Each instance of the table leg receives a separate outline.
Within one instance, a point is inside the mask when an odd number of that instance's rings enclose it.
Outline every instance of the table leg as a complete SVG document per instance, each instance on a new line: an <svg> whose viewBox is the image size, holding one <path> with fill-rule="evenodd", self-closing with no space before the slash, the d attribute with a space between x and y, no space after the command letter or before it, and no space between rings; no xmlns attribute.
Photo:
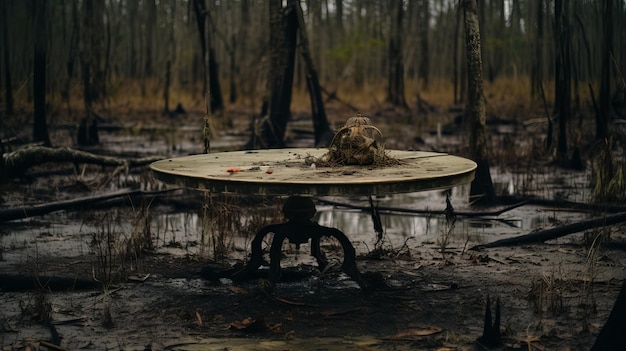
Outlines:
<svg viewBox="0 0 626 351"><path fill-rule="evenodd" d="M252 272L259 268L262 264L263 259L262 254L262 245L264 237L270 233L275 233L280 230L281 224L271 224L261 229L255 236L251 244L251 257L245 271Z"/></svg>
<svg viewBox="0 0 626 351"><path fill-rule="evenodd" d="M311 239L311 255L316 258L320 272L324 270L328 264L327 258L326 257L324 253L321 249L320 237L316 236Z"/></svg>
<svg viewBox="0 0 626 351"><path fill-rule="evenodd" d="M258 232L252 242L251 257L246 269L246 273L252 273L261 266L263 260L262 246L263 238L270 233L274 234L270 248L270 279L274 284L280 280L281 272L280 262L283 242L287 238L291 243L299 244L311 241L311 255L316 258L320 270L324 269L328 263L325 255L320 246L320 241L323 236L335 238L342 245L344 256L342 267L344 272L359 284L363 285L361 275L356 265L356 251L346 235L336 228L322 226L311 220L315 213L315 207L311 198L293 197L287 200L282 210L288 220L286 223L268 225Z"/></svg>

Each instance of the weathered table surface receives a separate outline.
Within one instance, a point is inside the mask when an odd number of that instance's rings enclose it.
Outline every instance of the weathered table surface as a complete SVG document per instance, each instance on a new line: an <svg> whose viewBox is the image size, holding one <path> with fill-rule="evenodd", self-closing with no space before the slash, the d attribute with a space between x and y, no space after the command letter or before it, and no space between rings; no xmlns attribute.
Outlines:
<svg viewBox="0 0 626 351"><path fill-rule="evenodd" d="M443 153L416 151L387 150L388 155L400 161L399 165L381 167L363 166L314 167L304 162L307 155L318 158L326 153L328 149L302 148L275 149L225 152L194 155L161 160L150 164L154 177L166 183L218 193L254 194L259 195L310 195L327 196L382 195L398 193L404 193L446 188L471 182L476 168L476 163L468 159Z"/></svg>

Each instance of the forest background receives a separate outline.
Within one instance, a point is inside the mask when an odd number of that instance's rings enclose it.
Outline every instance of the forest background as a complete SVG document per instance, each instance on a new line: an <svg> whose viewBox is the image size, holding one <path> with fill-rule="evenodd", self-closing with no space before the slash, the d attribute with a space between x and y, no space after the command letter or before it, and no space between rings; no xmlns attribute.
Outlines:
<svg viewBox="0 0 626 351"><path fill-rule="evenodd" d="M291 7L284 1L131 0L127 1L31 0L1 2L2 115L34 113L33 140L49 143L45 125L104 116L131 118L146 114L149 119L171 113L178 102L187 109L205 111L205 92L210 92L213 115L234 106L258 113L268 97L268 75L272 48L270 32L272 12L286 14ZM626 102L621 68L624 64L626 6L623 1L478 0L487 115L509 118L558 117L558 156L563 160L592 128L583 127L582 120L595 121L595 132L587 142L606 138L610 119L621 116ZM390 105L402 109L407 116L427 115L434 107L462 106L467 98L463 14L457 1L309 0L299 2L303 12L309 53L326 98L339 98L356 113L372 114ZM295 54L293 109L307 111L307 76L311 75L305 59ZM2 138L15 137L16 131L3 127ZM549 145L553 135L547 134Z"/></svg>
<svg viewBox="0 0 626 351"><path fill-rule="evenodd" d="M482 128L486 120L540 125L539 133L528 132L524 137L540 140L539 144L528 146L536 140L491 139L488 151L491 160L500 148L514 149L511 153L500 152L501 158L492 164L523 164L522 154L532 162L557 161L560 166L573 167L581 158L598 163L597 171L595 200L617 202L626 199L626 162L620 128L626 112L626 85L622 72L626 62L626 2L618 0L406 0L241 0L237 1L201 0L8 0L0 1L0 156L0 179L8 153L17 145L34 142L54 146L95 146L99 139L88 131L90 125L160 125L164 128L179 128L190 122L199 127L209 125L217 133L242 127L249 136L248 147L285 147L285 135L267 127L266 122L312 119L316 145L323 144L325 133L356 114L374 117L381 129L398 133L389 139L392 148L406 149L418 146L418 136L439 125L467 119L473 103L471 62L481 62L485 109L477 116ZM480 27L481 60L471 61L470 42L466 15L475 9ZM71 126L73 134L47 132ZM415 127L409 141L401 132ZM324 104L334 105L326 116ZM476 127L466 122L462 131ZM465 143L456 152L467 153ZM236 126L235 119L245 122Z"/></svg>

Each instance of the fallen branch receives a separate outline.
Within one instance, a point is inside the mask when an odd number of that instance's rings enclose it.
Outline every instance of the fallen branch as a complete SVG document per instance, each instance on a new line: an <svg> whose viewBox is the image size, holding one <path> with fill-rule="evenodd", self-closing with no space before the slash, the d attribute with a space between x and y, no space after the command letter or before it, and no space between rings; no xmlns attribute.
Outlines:
<svg viewBox="0 0 626 351"><path fill-rule="evenodd" d="M58 148L39 146L28 146L2 155L2 159L0 164L4 165L4 173L10 177L20 176L28 169L34 166L54 162L60 163L65 162L70 162L76 164L92 164L111 167L118 167L122 166L126 167L141 166L160 159L155 157L150 157L133 160L125 160L109 156L99 155L66 147Z"/></svg>
<svg viewBox="0 0 626 351"><path fill-rule="evenodd" d="M626 212L626 206L603 203L582 203L560 198L552 199L548 199L532 197L516 196L500 196L496 199L501 203L518 203L523 201L529 205L533 205L556 208L565 208L578 211L586 211L608 213Z"/></svg>
<svg viewBox="0 0 626 351"><path fill-rule="evenodd" d="M2 155L7 174L12 175L19 175L32 166L44 164L50 162L62 162L85 163L95 164L103 166L122 166L126 161L111 157L97 155L90 153L65 147L61 148L55 148L40 146L33 146L19 149Z"/></svg>
<svg viewBox="0 0 626 351"><path fill-rule="evenodd" d="M522 202L492 211L454 211L455 216L468 217L497 216L511 210L522 206L526 204L526 202ZM447 211L443 210L417 209L390 207L381 207L377 207L379 213L390 213L394 212L399 213L445 215ZM357 209L366 212L371 212L372 208L369 206L361 206L327 200L318 198L317 200L320 202L338 207L343 207L353 209Z"/></svg>
<svg viewBox="0 0 626 351"><path fill-rule="evenodd" d="M42 346L53 350L60 351L65 351L69 350L65 348L54 344L46 341L40 340L42 341L39 341L40 346Z"/></svg>
<svg viewBox="0 0 626 351"><path fill-rule="evenodd" d="M49 203L41 204L25 207L15 208L11 208L0 210L0 223L14 220L43 215L60 210L65 210L69 208L88 205L119 197L131 197L139 195L144 196L155 196L164 193L176 190L178 189L166 189L164 190L154 191L148 192L140 190L122 190L111 193L95 196L84 197L76 199L66 200Z"/></svg>
<svg viewBox="0 0 626 351"><path fill-rule="evenodd" d="M344 101L338 97L335 91L331 92L327 91L323 86L320 86L321 90L327 95L327 100L334 100L340 103L349 108L355 112L360 112L360 109L359 109L353 105L345 101Z"/></svg>
<svg viewBox="0 0 626 351"><path fill-rule="evenodd" d="M516 245L540 243L551 240L574 233L580 232L586 230L612 225L626 221L626 212L619 213L574 223L559 227L540 231L516 237L498 240L487 244L479 245L472 247L471 250L487 248L510 246Z"/></svg>

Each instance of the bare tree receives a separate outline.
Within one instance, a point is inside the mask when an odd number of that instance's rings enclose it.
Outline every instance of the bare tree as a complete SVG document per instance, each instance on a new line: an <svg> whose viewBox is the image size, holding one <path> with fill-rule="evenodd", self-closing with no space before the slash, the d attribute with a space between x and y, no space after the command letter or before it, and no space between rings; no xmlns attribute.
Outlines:
<svg viewBox="0 0 626 351"><path fill-rule="evenodd" d="M558 117L557 150L558 161L565 166L568 162L567 124L571 117L571 29L569 21L569 2L561 0L555 0L555 27L556 46L555 65L555 92L554 115Z"/></svg>
<svg viewBox="0 0 626 351"><path fill-rule="evenodd" d="M402 45L403 17L403 1L391 1L391 29L389 43L389 56L388 54L389 64L387 101L396 106L404 108L408 108L405 97L404 82L403 43Z"/></svg>
<svg viewBox="0 0 626 351"><path fill-rule="evenodd" d="M458 38L461 36L459 32L462 30L461 22L462 20L462 11L456 11L454 33L452 44L453 48L452 52L453 82L453 103L456 104L462 102L464 99L465 88L464 79L459 77L459 76L463 77L464 68L462 68L467 66L460 67L459 61L460 59ZM459 68L461 68L461 74L459 74Z"/></svg>
<svg viewBox="0 0 626 351"><path fill-rule="evenodd" d="M535 4L535 14L536 14L534 23L535 31L534 30L535 36L533 45L532 63L530 75L531 83L531 97L534 97L540 93L543 79L543 51L544 33L543 26L544 4L544 0L537 0Z"/></svg>
<svg viewBox="0 0 626 351"><path fill-rule="evenodd" d="M295 57L297 34L297 16L292 6L282 7L282 0L270 0L268 4L270 33L269 42L269 70L268 74L266 92L261 113L261 119L255 122L251 137L245 148L280 148L285 146L284 139L287 123L289 119L295 63Z"/></svg>
<svg viewBox="0 0 626 351"><path fill-rule="evenodd" d="M304 18L299 0L289 0L289 4L297 14L298 24L298 30L300 41L299 50L304 60L306 68L306 78L311 104L313 124L314 126L315 146L328 146L332 140L333 134L330 128L326 115L324 103L322 99L321 88L318 77L318 74L310 54Z"/></svg>
<svg viewBox="0 0 626 351"><path fill-rule="evenodd" d="M4 63L4 70L6 107L6 111L7 115L12 115L14 112L12 81L11 75L10 56L8 36L8 30L7 12L6 7L8 6L8 2L4 1L0 6L2 6L2 23L3 21L2 30L3 34L2 39L2 47Z"/></svg>
<svg viewBox="0 0 626 351"><path fill-rule="evenodd" d="M224 106L219 81L217 63L215 60L215 53L211 39L211 34L206 31L212 27L212 21L207 28L207 20L211 21L211 17L204 0L193 0L193 6L198 28L200 38L202 62L203 74L203 93L209 92L210 100L210 108L212 113L222 110Z"/></svg>
<svg viewBox="0 0 626 351"><path fill-rule="evenodd" d="M600 91L599 100L599 108L596 115L596 139L605 139L608 135L608 129L610 109L611 81L611 73L613 49L613 0L603 0L601 4L603 16L602 17L603 28L602 29L603 35L601 63Z"/></svg>
<svg viewBox="0 0 626 351"><path fill-rule="evenodd" d="M33 7L34 15L34 26L36 35L34 42L34 59L33 66L34 70L33 77L34 113L33 136L34 141L41 142L46 146L50 146L51 143L49 137L46 119L46 49L47 31L46 0L36 0Z"/></svg>
<svg viewBox="0 0 626 351"><path fill-rule="evenodd" d="M215 49L213 43L213 38L211 33L215 32L212 16L210 12L207 12L207 18L209 22L209 26L212 30L206 36L208 41L207 45L208 51L208 77L211 113L215 113L224 110L224 105L222 93L219 76L219 72ZM230 54L234 56L234 53Z"/></svg>
<svg viewBox="0 0 626 351"><path fill-rule="evenodd" d="M63 86L61 94L69 109L70 103L70 91L75 69L75 61L77 56L79 43L80 27L78 9L78 0L72 0L71 9L71 30L68 51L69 49L66 66L66 71L67 75L64 87Z"/></svg>
<svg viewBox="0 0 626 351"><path fill-rule="evenodd" d="M418 73L419 71L419 77L422 81L422 89L428 90L430 79L429 38L430 16L430 0L420 0L418 3L418 26L419 48L420 52Z"/></svg>
<svg viewBox="0 0 626 351"><path fill-rule="evenodd" d="M486 126L485 107L485 103L483 95L483 89L482 66L480 32L477 11L477 5L476 0L462 0L462 6L464 11L468 80L468 100L466 108L466 117L469 125L470 141L470 149L471 157L477 164L476 176L471 186L471 196L481 196L483 201L489 203L495 201L495 192L489 169L488 152L488 138Z"/></svg>

